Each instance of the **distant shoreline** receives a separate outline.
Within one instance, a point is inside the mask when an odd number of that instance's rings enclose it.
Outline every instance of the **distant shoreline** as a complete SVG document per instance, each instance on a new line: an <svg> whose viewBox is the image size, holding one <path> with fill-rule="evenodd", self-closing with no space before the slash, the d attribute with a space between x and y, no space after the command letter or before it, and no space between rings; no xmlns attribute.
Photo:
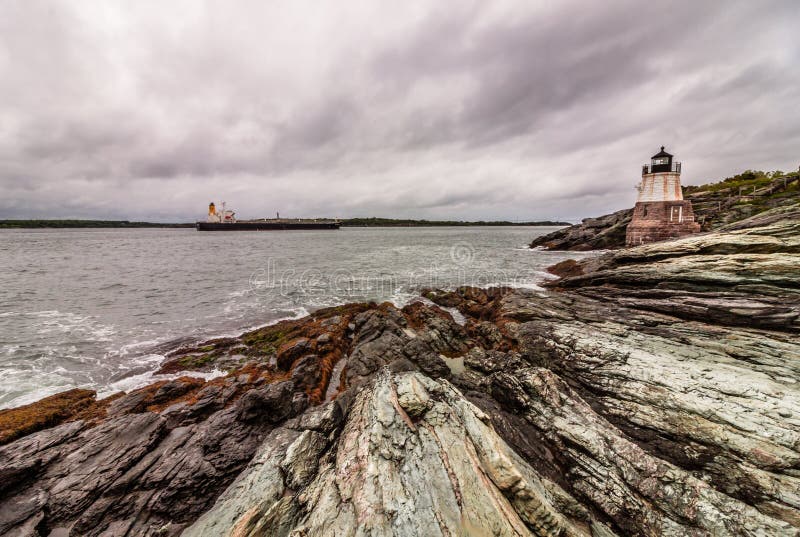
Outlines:
<svg viewBox="0 0 800 537"><path fill-rule="evenodd" d="M522 222L500 221L450 221L428 220L396 219L382 218L350 218L352 219L341 219L342 227L453 227L506 226L567 226L572 225L568 222L550 221L532 221Z"/></svg>
<svg viewBox="0 0 800 537"><path fill-rule="evenodd" d="M118 221L94 220L40 220L32 219L30 220L0 220L0 229L26 229L49 228L193 228L195 223L161 223Z"/></svg>
<svg viewBox="0 0 800 537"><path fill-rule="evenodd" d="M341 219L342 227L481 227L527 226L534 227L570 226L570 222L546 221L513 222L509 221L451 221L396 219L380 218L352 218L354 219ZM0 229L43 229L76 228L194 228L196 223L163 223L98 220L61 220L28 219L24 220L0 220Z"/></svg>

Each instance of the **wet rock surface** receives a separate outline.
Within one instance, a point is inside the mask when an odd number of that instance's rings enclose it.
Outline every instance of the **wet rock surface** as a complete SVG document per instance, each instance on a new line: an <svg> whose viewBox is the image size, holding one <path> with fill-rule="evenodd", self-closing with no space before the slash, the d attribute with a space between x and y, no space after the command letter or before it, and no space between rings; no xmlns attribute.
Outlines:
<svg viewBox="0 0 800 537"><path fill-rule="evenodd" d="M740 190L738 195L734 188L705 190L703 186L684 187L684 199L692 202L695 221L701 223L703 231L720 231L750 227L784 219L786 214L800 211L800 191L797 186L799 174L795 173L782 177L776 177L762 189L758 196L747 195ZM579 224L573 225L534 239L530 244L531 248L568 251L582 251L624 248L626 241L626 229L632 218L633 208L594 218L586 218ZM759 219L761 223L755 223L753 219Z"/></svg>
<svg viewBox="0 0 800 537"><path fill-rule="evenodd" d="M0 446L0 535L293 535L545 535L559 536L666 535L800 535L800 333L798 223L792 218L779 218L763 225L627 250L576 263L571 274L543 291L500 289L426 290L423 299L400 309L390 304L359 304L321 310L311 316L173 352L164 370L224 368L229 374L209 381L188 377L160 382L104 402L82 393L23 409L57 417L37 421ZM459 322L445 308L459 310Z"/></svg>
<svg viewBox="0 0 800 537"><path fill-rule="evenodd" d="M621 210L611 214L595 218L587 218L580 223L537 238L529 244L531 248L543 248L551 250L580 251L597 250L619 248L625 245L626 233L627 226L631 221L633 214L633 208Z"/></svg>
<svg viewBox="0 0 800 537"><path fill-rule="evenodd" d="M731 230L687 237L680 240L651 244L613 252L566 266L554 267L564 278L550 285L563 289L570 289L584 296L684 318L711 321L719 324L766 328L796 332L800 326L800 208L793 210L779 210L741 222Z"/></svg>

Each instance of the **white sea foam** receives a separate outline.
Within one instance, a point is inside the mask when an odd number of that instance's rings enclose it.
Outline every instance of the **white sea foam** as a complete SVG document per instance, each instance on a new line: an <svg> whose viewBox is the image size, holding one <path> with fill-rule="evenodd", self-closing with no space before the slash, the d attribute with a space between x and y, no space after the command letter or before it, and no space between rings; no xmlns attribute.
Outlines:
<svg viewBox="0 0 800 537"><path fill-rule="evenodd" d="M49 396L74 387L69 384L64 385L54 385L42 387L30 387L28 391L25 394L15 398L1 405L0 404L0 409L22 406L32 403Z"/></svg>
<svg viewBox="0 0 800 537"><path fill-rule="evenodd" d="M519 289L526 289L543 292L546 290L539 285L535 283L529 282L521 283L517 282L513 287Z"/></svg>
<svg viewBox="0 0 800 537"><path fill-rule="evenodd" d="M466 319L462 313L456 308L452 307L445 308L441 308L450 313L454 321L455 322L463 327L466 323Z"/></svg>
<svg viewBox="0 0 800 537"><path fill-rule="evenodd" d="M87 340L98 341L110 341L111 337L116 331L114 327L100 322L92 316L70 312L64 312L57 310L43 310L45 311L27 312L14 315L23 318L27 317L35 319L36 332L39 336L46 337L60 334L77 333ZM3 313L4 317L9 316Z"/></svg>
<svg viewBox="0 0 800 537"><path fill-rule="evenodd" d="M184 376L196 377L208 380L226 375L225 371L215 369L209 372L183 371L172 374L159 375L154 373L166 357L160 354L149 354L136 357L135 364L140 368L144 367L152 370L131 375L99 387L97 397L101 399L122 391L128 392L145 386L153 382L164 380L171 380ZM207 340L229 337L237 337L246 332L273 325L285 320L295 320L310 314L304 307L298 307L293 315L286 316L246 328L244 330L206 335L198 339ZM121 350L130 351L137 348L151 346L164 343L164 341L156 340L147 340L126 345Z"/></svg>
<svg viewBox="0 0 800 537"><path fill-rule="evenodd" d="M514 285L532 287L553 276L534 272L568 257L583 258L588 254L539 251L521 247L537 233L529 228L457 229L361 229L335 233L263 234L256 241L251 234L205 235L177 232L154 233L147 230L116 230L111 238L96 240L109 232L50 231L37 237L40 243L34 250L26 237L4 236L13 249L27 252L41 269L15 274L0 287L0 303L9 305L0 315L0 405L12 406L76 386L97 389L102 393L157 380L150 372L160 367L163 348L220 337L231 337L284 320L300 318L319 308L357 301L390 301L401 308L418 297L421 287L452 289L461 285ZM452 263L452 244L472 242L468 263ZM275 282L260 273L275 256L277 273L290 272ZM342 273L353 277L332 282L300 275L329 276ZM281 318L257 323L281 312ZM215 260L232 260L221 267Z"/></svg>
<svg viewBox="0 0 800 537"><path fill-rule="evenodd" d="M248 332L276 324L282 321L291 320L296 320L304 317L310 314L306 308L301 306L294 309L295 314L278 318L268 322L250 326L241 330L226 332L215 335L206 336L202 339L207 340L230 337L239 337L244 333Z"/></svg>
<svg viewBox="0 0 800 537"><path fill-rule="evenodd" d="M401 308L409 304L419 298L419 294L418 291L411 291L403 286L399 286L390 297L389 300L392 304L399 308Z"/></svg>
<svg viewBox="0 0 800 537"><path fill-rule="evenodd" d="M121 355L125 355L129 354L137 349L142 348L154 347L157 345L166 342L162 339L150 339L126 344L120 347L117 352Z"/></svg>
<svg viewBox="0 0 800 537"><path fill-rule="evenodd" d="M98 391L97 399L103 399L119 392L129 392L158 381L171 380L184 376L201 378L207 381L219 377L227 375L227 372L216 369L208 372L188 371L184 371L171 374L166 374L158 375L151 371L146 372L130 376L112 383Z"/></svg>
<svg viewBox="0 0 800 537"><path fill-rule="evenodd" d="M232 298L236 298L246 296L249 294L253 294L251 289L243 289L241 290L235 291L228 294L228 296Z"/></svg>

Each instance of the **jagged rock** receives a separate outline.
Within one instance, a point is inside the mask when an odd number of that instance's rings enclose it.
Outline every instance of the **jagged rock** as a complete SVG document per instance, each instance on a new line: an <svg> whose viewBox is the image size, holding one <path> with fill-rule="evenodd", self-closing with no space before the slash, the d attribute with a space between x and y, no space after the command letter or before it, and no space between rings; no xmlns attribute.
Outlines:
<svg viewBox="0 0 800 537"><path fill-rule="evenodd" d="M292 370L291 376L295 383L305 391L309 392L322 381L322 370L319 366L320 360L319 356L314 354L308 354L297 360Z"/></svg>
<svg viewBox="0 0 800 537"><path fill-rule="evenodd" d="M791 228L787 229L782 226L773 226L773 224L790 221L797 222L800 218L800 206L795 199L795 203L773 208L747 218L721 226L718 231L730 231L742 229L758 227L762 229L762 233L769 234L775 234L779 236L786 236L791 232Z"/></svg>
<svg viewBox="0 0 800 537"><path fill-rule="evenodd" d="M633 209L624 209L611 214L596 218L585 218L581 223L534 239L530 244L531 248L545 248L551 250L582 251L619 248L625 245L626 229L632 218Z"/></svg>
<svg viewBox="0 0 800 537"><path fill-rule="evenodd" d="M285 458L288 447L301 436L300 432L279 427L268 435L248 466L218 500L210 511L206 513L182 534L186 537L204 537L210 535L247 535L252 533L248 531L265 515L269 507L277 503L284 494L285 488L280 462Z"/></svg>
<svg viewBox="0 0 800 537"><path fill-rule="evenodd" d="M309 409L298 418L295 428L306 430L313 430L325 434L330 432L339 425L343 417L342 408L337 402L334 401Z"/></svg>
<svg viewBox="0 0 800 537"><path fill-rule="evenodd" d="M174 353L167 363L241 363L226 376L207 381L185 377L155 384L106 402L90 399L86 412L66 413L61 424L30 432L0 448L0 535L294 535L478 535L649 536L800 535L800 364L797 220L763 217L763 225L622 251L577 263L580 273L556 281L548 291L461 288L453 291L425 291L427 299L461 314L458 321L439 306L418 302L401 309L389 304L349 305Z"/></svg>
<svg viewBox="0 0 800 537"><path fill-rule="evenodd" d="M793 532L791 524L775 520L752 507L743 505L690 473L649 454L639 446L628 440L611 424L599 416L560 379L549 370L533 368L516 372L513 376L506 373L496 373L493 387L502 398L513 397L515 406L557 449L573 490L588 498L612 518L618 527L632 534L681 536L689 533L749 535L775 535Z"/></svg>
<svg viewBox="0 0 800 537"><path fill-rule="evenodd" d="M432 403L431 399L427 391L419 380L413 376L405 376L397 382L396 390L398 402L405 412L413 418L420 418L431 407Z"/></svg>
<svg viewBox="0 0 800 537"><path fill-rule="evenodd" d="M285 483L291 489L298 489L305 486L317 473L319 457L326 447L326 439L318 433L307 429L287 448L285 457L280 464L285 476Z"/></svg>
<svg viewBox="0 0 800 537"><path fill-rule="evenodd" d="M0 474L6 478L0 497L4 507L0 512L0 535L47 535L51 532L87 536L107 534L177 535L184 526L204 512L251 458L274 422L297 414L307 402L306 394L291 391L292 382L274 384L262 389L257 382L245 385L236 377L226 377L190 391L168 389L160 392L158 405L142 405L143 401L158 393L165 384L160 383L118 398L115 409L96 425L82 421L71 422L27 436L0 449ZM162 399L169 393L185 400L171 405ZM306 397L299 405L295 397L299 395Z"/></svg>
<svg viewBox="0 0 800 537"><path fill-rule="evenodd" d="M756 326L774 329L796 331L800 328L800 288L797 284L797 275L800 270L800 220L788 218L794 214L782 211L782 219L765 226L713 233L635 247L578 262L573 274L546 285L574 289L586 296L612 300L619 304L692 319L709 320L726 325Z"/></svg>
<svg viewBox="0 0 800 537"><path fill-rule="evenodd" d="M368 379L384 366L389 365L397 369L403 369L402 364L410 362L427 374L436 378L450 376L450 370L443 356L463 354L467 349L466 334L461 326L454 322L449 314L438 308L425 307L420 302L400 310L387 304L378 309L362 313L356 319L356 335L353 339L353 347L347 363L346 379L348 385L356 385ZM396 368L393 363L402 367Z"/></svg>
<svg viewBox="0 0 800 537"><path fill-rule="evenodd" d="M766 225L782 220L791 219L797 220L800 214L800 200L797 189L785 191L776 197L757 198L743 197L723 189L714 193L703 191L703 186L684 187L684 198L693 203L695 221L701 222L703 231L728 231ZM530 248L543 248L551 250L580 251L624 248L626 240L626 229L632 218L633 209L626 209L596 218L588 218L577 224L535 239L530 244ZM769 192L782 191L788 181L796 185L797 173L785 178L777 178L773 180L773 185L768 188Z"/></svg>
<svg viewBox="0 0 800 537"><path fill-rule="evenodd" d="M553 483L544 483L526 463L520 459L484 421L488 418L445 381L435 382L419 374L405 373L398 375L384 373L358 394L335 449L324 458L315 479L286 503L282 485L273 482L281 455L303 441L286 442L253 465L242 479L248 486L234 484L211 511L204 515L185 535L240 535L283 534L274 528L292 529L291 535L356 535L365 531L377 535L456 535L464 533L502 535L559 535L566 529L574 535L588 535L555 508L550 498L561 493ZM413 421L398 401L395 384L406 385L406 395L423 389L437 395L427 413ZM230 517L231 505L237 506L237 518ZM252 482L263 487L254 495Z"/></svg>
<svg viewBox="0 0 800 537"><path fill-rule="evenodd" d="M242 421L247 421L258 418L262 418L272 423L284 421L292 413L293 409L290 403L294 389L294 383L288 381L269 385L265 387L248 391L237 403L237 418Z"/></svg>
<svg viewBox="0 0 800 537"><path fill-rule="evenodd" d="M291 341L283 345L277 352L277 362L278 366L285 370L289 369L294 361L303 356L308 352L313 350L313 346L310 345L307 338L302 337Z"/></svg>

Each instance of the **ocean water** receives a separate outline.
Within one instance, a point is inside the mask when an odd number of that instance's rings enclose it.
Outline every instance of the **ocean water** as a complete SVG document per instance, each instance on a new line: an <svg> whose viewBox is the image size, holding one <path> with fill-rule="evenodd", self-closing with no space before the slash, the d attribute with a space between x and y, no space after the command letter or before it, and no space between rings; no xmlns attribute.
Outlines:
<svg viewBox="0 0 800 537"><path fill-rule="evenodd" d="M548 277L543 269L564 259L589 255L528 250L529 240L558 228L538 227L449 227L445 228L344 228L338 231L198 232L193 229L122 229L0 230L0 408L17 406L69 388L84 387L98 390L100 397L149 383L165 353L183 343L240 332L282 319L299 317L321 307L362 300L391 301L400 306L415 298L423 287L453 288L459 285L535 287Z"/></svg>

